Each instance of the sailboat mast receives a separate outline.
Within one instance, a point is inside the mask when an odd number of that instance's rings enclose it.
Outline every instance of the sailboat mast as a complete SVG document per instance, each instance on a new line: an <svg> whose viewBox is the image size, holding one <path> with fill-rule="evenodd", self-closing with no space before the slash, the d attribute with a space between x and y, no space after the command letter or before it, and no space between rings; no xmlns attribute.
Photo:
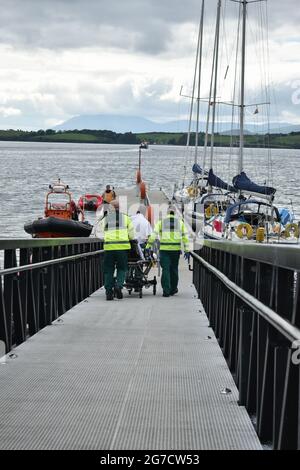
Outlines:
<svg viewBox="0 0 300 470"><path fill-rule="evenodd" d="M219 46L220 28L221 6L221 0L218 0L217 20L216 27L216 38L215 59L214 84L213 97L213 101L212 105L213 109L212 118L211 141L210 165L211 169L213 165L214 143L215 120L216 112L217 87L218 81L218 66Z"/></svg>
<svg viewBox="0 0 300 470"><path fill-rule="evenodd" d="M184 167L183 188L185 184L186 173L187 167L186 169L188 150L189 150L191 134L192 121L194 105L195 97L195 93L196 83L198 68L199 53L201 38L201 25L202 13L201 16L199 23L197 46L195 64L194 74L191 99L189 117L189 123L187 139L186 146L186 162Z"/></svg>
<svg viewBox="0 0 300 470"><path fill-rule="evenodd" d="M240 109L240 149L239 162L238 173L241 173L243 170L244 143L244 129L245 107L245 75L246 53L246 27L247 5L247 0L242 0L243 8L243 15L242 38L242 46L241 55L242 53L241 62L241 86Z"/></svg>
<svg viewBox="0 0 300 470"><path fill-rule="evenodd" d="M195 147L195 152L194 163L197 164L198 160L198 152L199 130L199 122L200 110L201 88L201 82L202 64L202 60L203 38L204 16L205 0L202 0L202 5L200 25L200 38L199 57L198 63L199 65L198 74L198 78L197 101L197 113L196 124Z"/></svg>
<svg viewBox="0 0 300 470"><path fill-rule="evenodd" d="M208 108L207 113L206 126L203 152L202 173L201 184L203 188L204 186L204 173L206 165L206 161L208 146L208 137L210 121L210 112L212 104L213 84L215 65L216 55L217 39L218 19L216 19L215 35L213 52L212 69L210 83L209 93Z"/></svg>
<svg viewBox="0 0 300 470"><path fill-rule="evenodd" d="M191 128L193 113L194 102L195 92L196 82L198 67L199 51L200 47L200 43L201 37L200 39L201 33L200 34L201 26L201 18L200 20L199 29L197 43L197 47L195 65L194 75L193 82L192 92L190 108L189 119L189 126L188 131L187 142L186 146L189 147L190 144Z"/></svg>

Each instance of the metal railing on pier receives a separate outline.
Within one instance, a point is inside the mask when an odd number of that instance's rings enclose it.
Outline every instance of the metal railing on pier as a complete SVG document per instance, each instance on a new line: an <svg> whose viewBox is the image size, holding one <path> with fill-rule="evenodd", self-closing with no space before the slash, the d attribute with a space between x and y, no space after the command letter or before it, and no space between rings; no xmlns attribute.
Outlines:
<svg viewBox="0 0 300 470"><path fill-rule="evenodd" d="M10 351L14 345L18 345L47 325L48 325L68 310L83 300L103 285L102 263L103 243L98 239L82 238L74 239L38 239L34 240L18 239L13 240L5 239L0 239L0 249L4 262L4 269L0 270L0 340L5 343L6 352Z"/></svg>
<svg viewBox="0 0 300 470"><path fill-rule="evenodd" d="M300 253L299 248L291 246L276 246L212 241L206 240L201 251L192 253L194 283L209 319L239 390L240 405L244 405L252 417L261 440L271 445L275 449L300 449Z"/></svg>

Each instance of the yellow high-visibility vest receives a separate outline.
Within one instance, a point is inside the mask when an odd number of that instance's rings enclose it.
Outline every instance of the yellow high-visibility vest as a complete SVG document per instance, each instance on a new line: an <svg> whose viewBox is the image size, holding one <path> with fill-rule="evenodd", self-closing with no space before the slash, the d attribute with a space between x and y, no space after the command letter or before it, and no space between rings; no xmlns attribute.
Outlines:
<svg viewBox="0 0 300 470"><path fill-rule="evenodd" d="M104 235L104 251L123 250L129 250L131 246L130 245L130 240L133 240L135 236L134 229L131 219L125 214L123 214L118 211L115 211L108 214L103 218L102 223L102 228Z"/></svg>
<svg viewBox="0 0 300 470"><path fill-rule="evenodd" d="M149 236L147 247L149 248L154 242L158 237L160 241L160 251L180 251L182 243L184 247L184 251L189 251L189 243L188 234L185 226L183 221L178 219L175 215L170 214L162 220L155 225L154 230L150 237Z"/></svg>

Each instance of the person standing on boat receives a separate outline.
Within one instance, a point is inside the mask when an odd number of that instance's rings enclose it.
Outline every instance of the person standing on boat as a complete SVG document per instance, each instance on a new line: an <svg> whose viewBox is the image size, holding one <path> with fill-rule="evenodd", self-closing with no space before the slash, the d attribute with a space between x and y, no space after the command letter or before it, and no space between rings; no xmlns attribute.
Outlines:
<svg viewBox="0 0 300 470"><path fill-rule="evenodd" d="M160 242L160 264L162 268L162 275L161 282L163 290L163 296L166 297L172 296L178 292L178 281L179 277L178 272L179 260L181 252L181 246L183 245L186 259L189 255L189 244L188 233L186 228L184 222L175 216L175 207L170 206L166 217L159 221L157 223L152 234L149 238L146 248L151 248L157 238Z"/></svg>
<svg viewBox="0 0 300 470"><path fill-rule="evenodd" d="M131 246L129 241L135 239L135 234L133 225L131 219L127 215L120 212L119 209L119 203L116 199L110 202L111 211L108 211L102 220L101 223L104 236L104 286L106 290L106 300L113 300L114 294L119 299L123 298L122 290L127 270L128 260L128 252ZM117 272L116 283L114 277L114 276L115 268Z"/></svg>
<svg viewBox="0 0 300 470"><path fill-rule="evenodd" d="M102 195L103 201L108 204L111 203L112 200L116 199L116 194L113 187L112 189L110 185L106 185L106 188L103 194Z"/></svg>
<svg viewBox="0 0 300 470"><path fill-rule="evenodd" d="M71 214L72 220L79 221L79 216L81 215L81 219L80 221L83 221L84 216L83 215L83 211L80 206L76 204L76 202L72 199L70 204Z"/></svg>

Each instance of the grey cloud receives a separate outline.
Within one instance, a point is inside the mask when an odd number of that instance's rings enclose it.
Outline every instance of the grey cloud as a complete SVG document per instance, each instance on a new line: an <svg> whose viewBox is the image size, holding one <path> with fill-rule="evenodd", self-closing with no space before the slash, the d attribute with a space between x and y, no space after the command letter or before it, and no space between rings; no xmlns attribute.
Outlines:
<svg viewBox="0 0 300 470"><path fill-rule="evenodd" d="M287 121L289 114L291 119L293 115L295 120L298 115L298 120L299 122L300 108L300 104L299 100L300 94L300 80L292 80L292 81L279 84L276 85L272 91L271 96L271 108L273 116L279 115L279 118L284 117Z"/></svg>
<svg viewBox="0 0 300 470"><path fill-rule="evenodd" d="M165 51L168 47L172 47L172 28L177 25L185 23L197 23L199 17L201 4L201 0L109 0L12 0L8 1L1 0L2 5L0 20L0 42L16 46L48 48L53 49L99 46L110 47L139 51L151 54L155 54ZM298 24L300 19L298 0L269 0L270 28L279 28L284 24ZM216 1L207 0L208 21L213 18L216 6ZM226 8L230 15L236 12L237 6L231 2L227 1ZM254 4L248 8L260 8Z"/></svg>
<svg viewBox="0 0 300 470"><path fill-rule="evenodd" d="M201 0L27 0L0 0L1 13L0 18L0 44L7 44L18 50L23 49L42 61L45 68L45 79L41 79L41 84L33 89L42 97L29 96L22 100L8 100L0 105L21 110L22 116L1 117L1 121L9 126L32 127L46 127L46 117L55 118L59 121L76 114L103 112L145 116L154 119L178 119L178 103L169 99L161 99L174 87L174 75L168 79L152 79L141 85L137 94L134 85L134 75L151 76L153 70L146 69L149 64L143 55L164 54L159 58L164 61L180 57L194 57L193 27L196 33L200 12ZM85 81L80 82L76 76L77 62L73 74L59 76L60 68L59 61L50 74L46 56L53 57L52 52L39 51L39 47L56 51L54 56L63 58L64 49L89 48L96 47L117 49L115 60L125 51L139 53L140 63L137 70L125 71L120 65L120 70L112 72L99 53L99 71L87 70ZM277 50L279 41L288 47L288 42L297 30L300 19L299 0L268 0L270 34ZM289 84L280 84L276 92L277 100L277 109L275 113L279 116L300 114L300 105L293 104L291 98L294 91ZM14 70L1 71L3 81L18 82L20 90L25 67L22 67L19 80ZM208 12L206 27L214 28L216 4L216 0L206 0ZM227 0L226 10L230 18L236 18L238 5ZM249 5L249 15L255 15L266 3ZM64 77L74 78L74 83L62 83ZM154 76L160 76L156 68ZM189 23L189 28L180 28ZM123 82L118 82L115 78L121 78ZM210 39L206 39L208 44L212 43ZM125 75L131 75L132 81ZM53 74L54 81L50 82Z"/></svg>
<svg viewBox="0 0 300 470"><path fill-rule="evenodd" d="M116 0L107 1L61 0L10 0L1 11L0 24L0 42L20 46L28 46L46 48L72 48L98 46L117 47L155 53L165 49L166 43L170 38L170 29L173 24L191 20L192 16L179 0L162 3L156 0L128 0L124 1ZM191 4L197 5L197 0L192 0Z"/></svg>
<svg viewBox="0 0 300 470"><path fill-rule="evenodd" d="M12 98L6 102L5 107L18 109L23 113L19 116L0 117L1 127L44 128L48 126L47 121L49 117L56 117L57 122L78 114L95 114L100 113L130 115L138 115L154 119L167 119L171 116L178 116L178 104L171 100L161 100L163 96L171 90L173 85L171 80L158 79L139 87L137 95L133 80L128 79L118 83L113 83L109 86L83 81L78 83L76 89L70 90L68 84L62 84L56 88L44 84L39 88L39 92L20 99Z"/></svg>

